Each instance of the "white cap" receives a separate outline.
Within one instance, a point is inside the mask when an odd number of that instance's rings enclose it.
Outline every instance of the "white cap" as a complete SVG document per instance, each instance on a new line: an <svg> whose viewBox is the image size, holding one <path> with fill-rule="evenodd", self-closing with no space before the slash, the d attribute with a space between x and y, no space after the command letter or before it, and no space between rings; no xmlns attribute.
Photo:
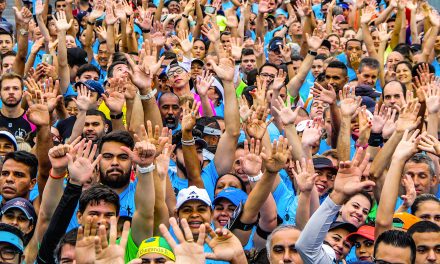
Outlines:
<svg viewBox="0 0 440 264"><path fill-rule="evenodd" d="M180 190L177 196L177 200L176 207L177 211L185 202L192 200L198 200L206 204L210 207L211 205L211 201L207 192L205 189L201 189L196 187L197 186L190 186L190 187Z"/></svg>
<svg viewBox="0 0 440 264"><path fill-rule="evenodd" d="M306 127L310 124L313 123L313 120L304 120L300 122L296 125L296 128L297 132L303 132Z"/></svg>

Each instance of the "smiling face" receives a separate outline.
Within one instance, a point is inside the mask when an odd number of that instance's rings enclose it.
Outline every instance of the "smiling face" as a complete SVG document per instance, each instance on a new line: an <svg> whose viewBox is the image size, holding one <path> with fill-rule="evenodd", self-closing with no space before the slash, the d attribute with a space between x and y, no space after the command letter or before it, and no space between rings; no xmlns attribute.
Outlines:
<svg viewBox="0 0 440 264"><path fill-rule="evenodd" d="M336 228L334 229L329 231L326 236L325 238L325 242L326 242L332 247L335 252L336 256L336 260L340 260L344 258L347 255L351 248L351 246L350 242L346 241L345 238L349 235L349 231L346 230L341 228Z"/></svg>
<svg viewBox="0 0 440 264"><path fill-rule="evenodd" d="M315 169L315 174L316 172L317 176L315 179L315 185L318 191L320 197L321 196L325 194L329 191L329 190L333 188L334 184L335 175L334 172L329 169Z"/></svg>
<svg viewBox="0 0 440 264"><path fill-rule="evenodd" d="M343 206L341 209L341 217L344 222L350 223L358 227L364 224L370 210L371 206L370 202L364 195L358 194L349 199Z"/></svg>
<svg viewBox="0 0 440 264"><path fill-rule="evenodd" d="M212 214L211 209L208 205L201 201L197 200L189 200L182 205L175 213L178 220L186 219L192 234L193 234L195 241L198 237L200 225L211 222L211 216Z"/></svg>
<svg viewBox="0 0 440 264"><path fill-rule="evenodd" d="M236 208L236 207L232 202L227 199L222 199L216 203L213 210L212 214L213 222L215 228L221 228L225 227L232 216Z"/></svg>
<svg viewBox="0 0 440 264"><path fill-rule="evenodd" d="M398 65L397 66L395 70L396 75L396 79L404 84L406 84L411 83L412 79L412 76L411 69L409 69L407 65L403 63L402 63Z"/></svg>

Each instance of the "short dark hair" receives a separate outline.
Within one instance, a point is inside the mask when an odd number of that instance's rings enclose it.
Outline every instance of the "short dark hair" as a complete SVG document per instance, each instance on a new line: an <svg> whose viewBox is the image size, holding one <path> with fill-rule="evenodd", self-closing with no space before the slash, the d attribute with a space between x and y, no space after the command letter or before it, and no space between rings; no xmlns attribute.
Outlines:
<svg viewBox="0 0 440 264"><path fill-rule="evenodd" d="M2 85L4 80L19 79L21 85L21 89L23 89L24 84L23 82L23 78L19 75L14 72L10 72L3 74L0 78L0 90L2 89Z"/></svg>
<svg viewBox="0 0 440 264"><path fill-rule="evenodd" d="M345 45L345 49L347 49L349 41L350 42L356 42L360 43L360 44L362 48L363 41L356 39L351 39L347 40L347 41Z"/></svg>
<svg viewBox="0 0 440 264"><path fill-rule="evenodd" d="M80 78L83 73L92 71L97 73L99 77L100 73L99 69L95 66L91 64L85 64L81 66L80 66L77 71L76 77Z"/></svg>
<svg viewBox="0 0 440 264"><path fill-rule="evenodd" d="M79 206L78 211L83 214L87 206L91 204L98 204L102 201L112 204L116 207L116 215L119 215L120 206L120 202L118 194L109 187L105 185L99 184L95 184L81 194L79 201Z"/></svg>
<svg viewBox="0 0 440 264"><path fill-rule="evenodd" d="M406 86L401 82L397 80L392 80L387 82L386 82L382 89L382 99L384 99L385 89L385 87L389 84L393 82L398 82L396 83L400 84L404 98L406 98Z"/></svg>
<svg viewBox="0 0 440 264"><path fill-rule="evenodd" d="M76 100L76 96L72 95L68 95L70 96L66 96L63 98L64 102L64 106L67 107L69 102L74 101L75 98Z"/></svg>
<svg viewBox="0 0 440 264"><path fill-rule="evenodd" d="M1 60L2 60L6 57L11 56L15 57L17 54L15 51L11 50L12 51L7 51L7 52L1 55Z"/></svg>
<svg viewBox="0 0 440 264"><path fill-rule="evenodd" d="M99 144L99 152L101 152L103 145L107 142L117 142L122 144L131 149L133 149L134 145L135 144L133 139L129 132L121 130L117 130L109 133L103 136Z"/></svg>
<svg viewBox="0 0 440 264"><path fill-rule="evenodd" d="M323 61L327 59L328 57L324 54L319 54L313 59L316 60L323 60Z"/></svg>
<svg viewBox="0 0 440 264"><path fill-rule="evenodd" d="M177 98L177 100L179 105L179 98L175 93L171 92L165 92L163 93L162 93L158 99L158 103L159 107L161 105L161 101L164 96L169 96Z"/></svg>
<svg viewBox="0 0 440 264"><path fill-rule="evenodd" d="M116 60L114 58L112 64L108 67L107 76L108 78L112 78L113 77L113 73L114 67L118 65L123 64L128 66L128 62L125 60Z"/></svg>
<svg viewBox="0 0 440 264"><path fill-rule="evenodd" d="M34 180L37 176L38 168L38 161L37 157L33 154L26 151L13 151L15 152L10 152L6 154L4 160L4 164L7 160L11 159L17 162L22 163L29 167L30 174L30 178Z"/></svg>
<svg viewBox="0 0 440 264"><path fill-rule="evenodd" d="M411 50L410 46L404 43L400 43L392 50L401 53L407 61L411 61Z"/></svg>
<svg viewBox="0 0 440 264"><path fill-rule="evenodd" d="M61 252L64 245L70 245L74 247L76 246L77 236L78 230L76 227L65 234L63 236L57 245L57 246L54 252L54 259L57 260L57 263L62 263L60 262L61 258Z"/></svg>
<svg viewBox="0 0 440 264"><path fill-rule="evenodd" d="M431 194L422 194L418 196L417 196L412 205L410 209L411 209L411 214L413 214L413 215L418 211L420 204L427 201L431 201L436 202L440 205L440 201L435 195Z"/></svg>
<svg viewBox="0 0 440 264"><path fill-rule="evenodd" d="M298 55L293 55L295 56L291 56L291 60L294 61L302 61L305 59L303 57Z"/></svg>
<svg viewBox="0 0 440 264"><path fill-rule="evenodd" d="M411 251L411 264L415 264L416 251L416 247L414 241L411 237L410 235L403 231L397 230L387 230L379 235L375 242L374 248L374 252L373 256L376 257L377 250L380 244L382 243L400 248L407 248L409 247Z"/></svg>
<svg viewBox="0 0 440 264"><path fill-rule="evenodd" d="M268 62L267 62L261 66L259 70L259 73L260 75L264 67L271 67L275 68L278 72L279 67L276 65L272 63Z"/></svg>
<svg viewBox="0 0 440 264"><path fill-rule="evenodd" d="M361 60L358 69L359 73L362 72L362 71L364 67L368 67L379 71L380 69L380 65L379 61L374 58L370 57L366 57L362 59Z"/></svg>
<svg viewBox="0 0 440 264"><path fill-rule="evenodd" d="M9 33L3 30L0 30L0 35L6 35L10 36L12 42L14 42L14 39L12 33Z"/></svg>
<svg viewBox="0 0 440 264"><path fill-rule="evenodd" d="M411 226L407 231L407 232L411 237L415 234L413 233L429 233L433 232L436 233L440 233L440 226L430 221L419 221Z"/></svg>
<svg viewBox="0 0 440 264"><path fill-rule="evenodd" d="M335 60L335 61L330 62L327 67L326 69L331 68L335 68L342 69L344 73L345 76L347 76L348 69L347 68L347 67L343 62Z"/></svg>
<svg viewBox="0 0 440 264"><path fill-rule="evenodd" d="M412 78L413 76L412 71L412 67L411 63L407 62L409 61L402 60L404 61L401 61L395 64L394 67L394 73L396 70L398 65L402 64L406 65L411 72Z"/></svg>
<svg viewBox="0 0 440 264"><path fill-rule="evenodd" d="M360 195L366 197L370 204L370 211L374 204L374 202L372 198L366 191L363 190L353 195L347 200L347 202L353 197L357 195Z"/></svg>
<svg viewBox="0 0 440 264"><path fill-rule="evenodd" d="M87 116L100 116L105 126L107 118L106 117L104 113L98 110L94 109L89 109L91 110L87 110L86 115Z"/></svg>
<svg viewBox="0 0 440 264"><path fill-rule="evenodd" d="M247 193L246 188L245 182L241 179L241 177L236 174L231 172L232 173L227 173L219 176L216 181L215 184L214 191L217 187L217 185L220 179L225 176L228 175L230 175L236 178L240 183L241 187L240 189L246 193Z"/></svg>
<svg viewBox="0 0 440 264"><path fill-rule="evenodd" d="M242 50L242 57L245 56L251 55L255 55L254 51L253 49L245 48Z"/></svg>

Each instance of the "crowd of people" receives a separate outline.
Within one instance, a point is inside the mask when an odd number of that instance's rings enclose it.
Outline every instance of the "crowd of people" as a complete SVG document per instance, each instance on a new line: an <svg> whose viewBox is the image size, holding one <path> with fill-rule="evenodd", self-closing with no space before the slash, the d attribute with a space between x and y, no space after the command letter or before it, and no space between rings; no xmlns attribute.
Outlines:
<svg viewBox="0 0 440 264"><path fill-rule="evenodd" d="M8 264L31 263L123 264L279 263L331 264L335 263L418 264L440 264L440 120L440 14L425 0L134 0L33 0L16 0L13 7L0 0L0 162L0 262ZM15 21L9 21L2 15L7 8L14 9Z"/></svg>

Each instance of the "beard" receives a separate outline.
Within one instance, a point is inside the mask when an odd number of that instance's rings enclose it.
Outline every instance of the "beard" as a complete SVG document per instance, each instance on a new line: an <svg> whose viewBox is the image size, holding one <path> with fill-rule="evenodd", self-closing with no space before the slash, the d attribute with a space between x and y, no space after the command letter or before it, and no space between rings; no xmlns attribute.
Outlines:
<svg viewBox="0 0 440 264"><path fill-rule="evenodd" d="M169 115L165 117L163 121L163 125L168 128L173 130L177 128L178 126L178 119L175 117L171 115Z"/></svg>
<svg viewBox="0 0 440 264"><path fill-rule="evenodd" d="M3 104L4 105L8 107L12 107L10 108L17 106L19 103L20 105L20 102L22 101L18 100L14 103L9 103L2 98L1 100Z"/></svg>
<svg viewBox="0 0 440 264"><path fill-rule="evenodd" d="M122 170L115 168L114 169L110 169L105 172L100 171L100 182L105 185L111 188L121 188L128 184L130 182L131 170L130 170L126 173L125 174ZM120 176L115 178L113 177L108 176L108 172L109 173L114 171L118 171L122 174Z"/></svg>

